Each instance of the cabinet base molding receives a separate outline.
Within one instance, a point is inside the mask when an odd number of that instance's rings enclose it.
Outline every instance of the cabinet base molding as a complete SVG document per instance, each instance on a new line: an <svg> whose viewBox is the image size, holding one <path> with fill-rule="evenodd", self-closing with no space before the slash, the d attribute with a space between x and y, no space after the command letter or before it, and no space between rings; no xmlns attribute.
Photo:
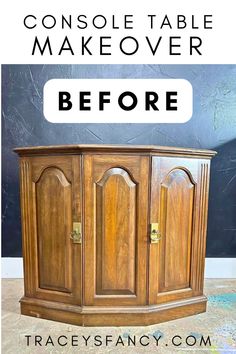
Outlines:
<svg viewBox="0 0 236 354"><path fill-rule="evenodd" d="M39 318L57 321L82 326L142 326L156 324L184 317L198 314L206 311L207 298L203 295L188 299L184 299L163 304L155 305L133 307L104 307L69 305L64 303L59 303L32 298L24 297L20 300L21 306L21 314Z"/></svg>

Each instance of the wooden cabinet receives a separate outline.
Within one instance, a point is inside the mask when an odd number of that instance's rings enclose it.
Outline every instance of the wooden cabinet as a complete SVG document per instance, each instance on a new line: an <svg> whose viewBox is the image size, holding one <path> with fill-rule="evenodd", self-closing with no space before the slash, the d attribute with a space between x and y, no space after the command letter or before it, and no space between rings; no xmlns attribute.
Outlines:
<svg viewBox="0 0 236 354"><path fill-rule="evenodd" d="M22 314L81 325L148 325L202 312L206 310L206 299L203 292L204 263L210 160L215 151L152 146L70 145L65 146L31 147L14 149L20 156L22 226L25 294L21 301L21 310Z"/></svg>

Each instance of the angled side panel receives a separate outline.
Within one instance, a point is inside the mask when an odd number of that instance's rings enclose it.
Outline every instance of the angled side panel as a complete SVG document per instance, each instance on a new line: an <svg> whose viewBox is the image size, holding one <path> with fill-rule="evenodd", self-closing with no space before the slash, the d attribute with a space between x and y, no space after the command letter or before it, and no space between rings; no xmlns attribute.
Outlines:
<svg viewBox="0 0 236 354"><path fill-rule="evenodd" d="M35 184L35 186L37 222L38 246L39 272L39 288L47 289L66 292L71 292L71 251L69 235L71 230L72 218L72 205L71 184L60 169L55 167L50 167L45 169L38 180Z"/></svg>
<svg viewBox="0 0 236 354"><path fill-rule="evenodd" d="M186 288L190 287L190 274L191 242L192 236L193 214L194 186L187 172L181 169L175 169L167 175L161 185L161 205L160 209L161 215L161 226L162 242L160 246L161 248L161 260L159 278L159 292L163 292Z"/></svg>

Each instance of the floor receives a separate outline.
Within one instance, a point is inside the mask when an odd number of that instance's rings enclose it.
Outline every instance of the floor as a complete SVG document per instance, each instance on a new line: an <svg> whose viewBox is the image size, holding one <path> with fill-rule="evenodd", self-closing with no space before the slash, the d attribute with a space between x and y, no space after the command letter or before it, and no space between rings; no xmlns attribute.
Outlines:
<svg viewBox="0 0 236 354"><path fill-rule="evenodd" d="M206 313L157 325L145 327L124 327L84 328L20 315L18 300L23 293L23 281L19 279L2 279L2 353L6 354L11 353L82 353L146 353L201 353L236 353L236 280L209 279L205 281L205 293L208 297L208 308Z"/></svg>

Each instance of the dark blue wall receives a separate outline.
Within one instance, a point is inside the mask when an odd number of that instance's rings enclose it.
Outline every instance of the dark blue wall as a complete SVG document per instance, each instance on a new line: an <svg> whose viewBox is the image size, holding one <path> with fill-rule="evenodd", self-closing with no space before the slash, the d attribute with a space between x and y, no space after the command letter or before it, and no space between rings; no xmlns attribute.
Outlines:
<svg viewBox="0 0 236 354"><path fill-rule="evenodd" d="M86 143L92 143L153 144L215 149L219 152L212 162L209 210L209 216L207 250L207 257L232 257L236 255L236 65L30 65L2 65L2 163L3 203L2 207L3 219L3 230L2 234L3 246L3 256L21 256L21 244L18 165L17 157L11 150L17 146ZM194 100L193 117L186 124L54 124L47 122L43 115L43 87L46 81L53 78L184 78L190 81L193 87Z"/></svg>

